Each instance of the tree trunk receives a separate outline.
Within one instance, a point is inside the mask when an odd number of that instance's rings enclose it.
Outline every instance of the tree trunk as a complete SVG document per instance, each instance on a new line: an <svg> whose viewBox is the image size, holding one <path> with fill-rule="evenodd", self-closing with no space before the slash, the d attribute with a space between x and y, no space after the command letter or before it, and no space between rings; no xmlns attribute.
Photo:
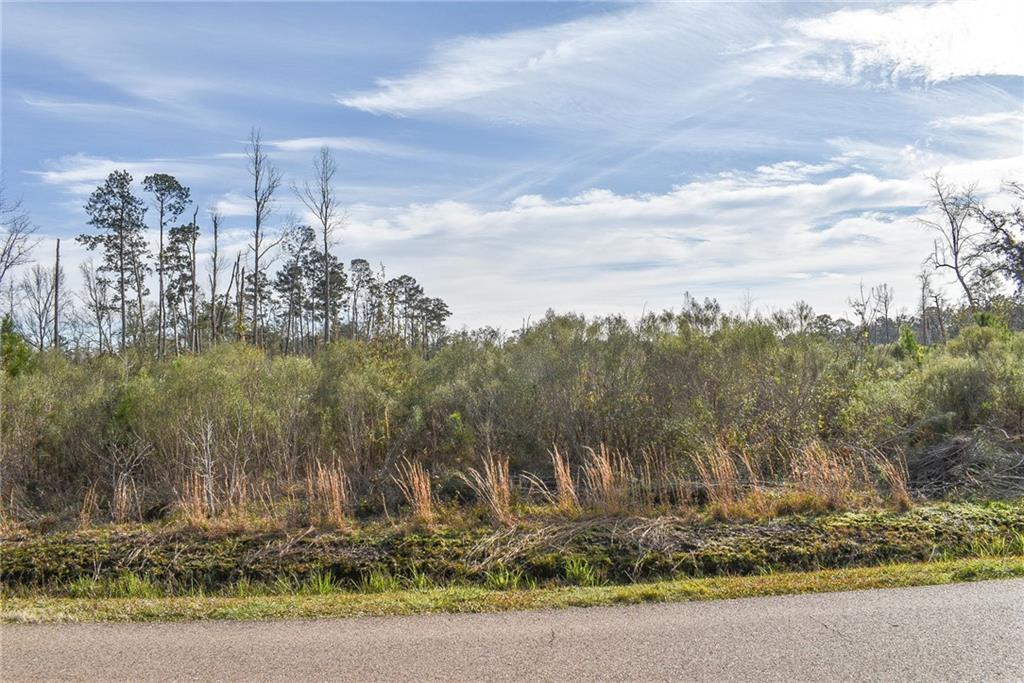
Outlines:
<svg viewBox="0 0 1024 683"><path fill-rule="evenodd" d="M54 313L53 336L53 347L59 350L60 346L59 327L59 312L60 272L60 239L58 238L56 242L56 253L54 273Z"/></svg>

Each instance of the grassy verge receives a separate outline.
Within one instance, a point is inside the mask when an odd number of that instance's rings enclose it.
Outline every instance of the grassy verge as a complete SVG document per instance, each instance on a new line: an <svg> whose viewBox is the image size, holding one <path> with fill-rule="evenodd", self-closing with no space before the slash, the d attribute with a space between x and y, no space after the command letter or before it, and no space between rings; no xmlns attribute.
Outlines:
<svg viewBox="0 0 1024 683"><path fill-rule="evenodd" d="M255 589L276 593L319 592L329 588L378 592L451 585L474 585L495 589L560 585L632 584L657 580L807 571L987 556L1024 555L1024 501L1011 503L921 505L908 511L874 510L787 517L744 523L711 522L670 516L523 520L510 527L386 525L363 527L344 532L309 529L271 531L125 527L67 533L22 535L0 539L0 586L6 596L47 594L57 597L159 597L220 594L252 595Z"/></svg>
<svg viewBox="0 0 1024 683"><path fill-rule="evenodd" d="M373 593L330 592L322 595L268 595L247 597L203 596L148 598L81 598L53 597L3 598L0 602L0 621L10 623L133 622L199 620L256 620L298 618L313 618L479 612L704 600L931 585L1002 578L1024 577L1024 556L1013 557L981 558L755 576L688 579L616 586L534 588L521 590L493 590L467 586Z"/></svg>

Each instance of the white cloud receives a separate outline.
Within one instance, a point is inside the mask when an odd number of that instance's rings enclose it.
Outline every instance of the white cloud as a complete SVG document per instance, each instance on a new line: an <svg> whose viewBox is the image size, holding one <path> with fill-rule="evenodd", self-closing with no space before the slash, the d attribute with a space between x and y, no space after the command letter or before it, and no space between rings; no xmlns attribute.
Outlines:
<svg viewBox="0 0 1024 683"><path fill-rule="evenodd" d="M267 144L276 149L287 152L298 152L315 151L324 146L337 150L398 157L409 157L422 155L422 151L406 145L368 138L356 137L304 137L297 138L267 141Z"/></svg>
<svg viewBox="0 0 1024 683"><path fill-rule="evenodd" d="M547 307L591 313L622 312L676 306L685 290L721 298L728 306L750 288L763 305L785 306L802 297L821 310L843 315L844 303L860 281L892 284L906 304L913 303L914 279L932 239L914 220L929 195L924 173L886 178L863 172L838 157L831 162L810 166L796 162L781 162L750 173L729 173L694 181L660 194L619 194L602 188L554 200L528 194L494 210L452 201L390 209L368 206L353 207L344 249L349 253L387 262L390 272L410 272L451 303L460 323L516 325L527 315L541 315ZM983 186L993 190L1009 168L1021 166L1024 156L997 160L953 163L945 168L947 177L980 179ZM832 177L819 178L826 169Z"/></svg>
<svg viewBox="0 0 1024 683"><path fill-rule="evenodd" d="M964 77L989 75L1024 76L1024 50L1020 50L1020 35L1024 20L1024 4L1014 0L956 0L952 2L900 5L883 9L842 9L820 17L791 22L793 28L811 43L798 46L804 53L786 69L787 75L812 77L840 82L855 81L880 75L887 79L917 78L935 82Z"/></svg>
<svg viewBox="0 0 1024 683"><path fill-rule="evenodd" d="M939 118L931 123L929 127L943 129L962 129L985 130L1007 127L1013 129L1020 135L1024 130L1024 109L1013 111L1000 111L974 115L961 115Z"/></svg>
<svg viewBox="0 0 1024 683"><path fill-rule="evenodd" d="M421 67L401 76L379 78L376 89L339 95L337 101L346 106L380 114L403 115L443 110L459 112L505 122L549 124L564 127L599 125L603 127L663 124L703 111L749 75L731 67L733 59L724 52L747 45L750 35L762 33L779 11L771 6L679 3L649 4L623 11L605 11L577 20L489 36L466 37L439 44ZM747 55L743 59L756 60L760 57Z"/></svg>
<svg viewBox="0 0 1024 683"><path fill-rule="evenodd" d="M36 177L44 183L60 186L69 193L77 195L88 195L111 173L118 170L126 170L132 175L135 182L140 183L145 176L154 173L169 173L190 182L215 179L222 172L215 166L203 162L184 159L174 159L158 158L135 161L113 159L74 153L45 163L45 170L25 172Z"/></svg>
<svg viewBox="0 0 1024 683"><path fill-rule="evenodd" d="M215 209L222 215L226 217L243 216L250 216L254 215L253 200L235 193L226 193L217 199L214 203Z"/></svg>

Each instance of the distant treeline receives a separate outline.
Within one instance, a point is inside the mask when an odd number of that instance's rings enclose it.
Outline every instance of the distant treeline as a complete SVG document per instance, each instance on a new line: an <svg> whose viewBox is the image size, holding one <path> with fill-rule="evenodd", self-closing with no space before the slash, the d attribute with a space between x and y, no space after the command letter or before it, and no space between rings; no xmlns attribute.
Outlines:
<svg viewBox="0 0 1024 683"><path fill-rule="evenodd" d="M26 270L18 281L5 283L9 314L21 335L36 349L59 347L75 354L123 352L130 347L161 357L169 353L195 352L221 341L242 341L279 351L306 353L334 338L392 336L424 351L438 344L451 311L443 300L428 296L416 279L408 275L388 278L382 264L377 270L364 259L351 259L347 269L332 251L345 218L334 189L335 161L326 147L313 160L314 179L291 189L316 219L312 226L290 217L273 229L268 222L283 180L268 157L258 131L253 130L247 150L248 168L252 180L253 222L245 251L227 255L222 244L224 217L214 208L201 220L199 208L192 205L191 191L173 176L157 172L142 179L143 196L136 195L131 174L115 170L91 195L85 207L90 229L76 239L100 257L80 264L82 288L77 292L68 292L58 250L51 264L37 263ZM33 225L20 203L4 202L4 247L0 280L31 257ZM207 257L201 257L197 246L202 236L213 243ZM147 226L159 235L154 245L145 238Z"/></svg>

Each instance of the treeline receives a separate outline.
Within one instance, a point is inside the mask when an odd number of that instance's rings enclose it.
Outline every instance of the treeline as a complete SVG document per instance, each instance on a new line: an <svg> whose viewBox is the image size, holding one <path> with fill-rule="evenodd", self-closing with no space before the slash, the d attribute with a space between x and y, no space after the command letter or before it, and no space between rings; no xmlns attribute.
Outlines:
<svg viewBox="0 0 1024 683"><path fill-rule="evenodd" d="M196 280L194 221L167 229L158 310L147 313L143 268L150 262L130 253L135 243L106 228L92 237L108 261L94 282L110 294L96 327L103 330L103 353L68 354L68 347L33 350L9 318L3 323L0 401L0 513L14 520L66 519L79 513L117 520L187 515L192 519L251 511L301 510L305 522L377 514L408 504L426 517L434 504L478 501L506 520L516 500L555 500L561 508L596 499L604 511L735 501L750 491L798 491L804 511L862 499L865 491L907 489L899 496L1018 495L1024 488L1024 340L1022 331L1021 185L1010 183L1004 209L980 204L971 188L954 188L934 177L936 243L927 267L952 273L964 296L957 302L931 286L930 270L923 272L917 312L895 311L890 287L862 288L851 301L851 320L816 314L805 302L775 313L725 312L716 300L685 297L681 308L629 321L619 315L593 319L552 313L519 331L444 331L444 305L423 296L411 279L389 281L360 261L345 272L331 259L329 230L301 226L281 240L281 268L271 281L263 257L227 274L232 294L202 299ZM124 226L119 208L138 202L107 203L108 189L123 193L130 181L115 174L89 203L97 218ZM250 256L269 253L262 226L254 228ZM271 184L264 170L253 173L257 202ZM261 169L258 134L250 144L250 169Z"/></svg>
<svg viewBox="0 0 1024 683"><path fill-rule="evenodd" d="M37 351L55 346L76 354L124 352L130 348L161 358L170 353L195 352L222 341L239 341L289 353L306 353L337 338L395 337L424 352L441 342L450 310L443 300L427 295L416 279L408 275L388 278L382 264L377 270L364 259L352 259L347 267L332 253L344 216L333 185L337 165L326 146L314 160L314 180L290 188L317 221L312 226L287 217L282 227L272 229L269 222L283 179L268 157L258 131L252 131L247 151L248 169L252 180L253 224L245 251L228 255L223 246L224 217L212 208L202 229L198 207L192 206L190 190L171 175L156 173L142 179L143 196L137 195L128 171L113 171L89 198L85 208L91 230L76 238L99 258L80 264L81 292L67 292L58 243L53 265L35 263L17 282L7 283L8 312L20 331ZM16 204L5 210L5 260L21 266L31 243L26 213ZM208 256L200 255L200 238L209 238ZM158 234L156 245L146 241L147 226Z"/></svg>
<svg viewBox="0 0 1024 683"><path fill-rule="evenodd" d="M705 476L732 476L734 485L782 486L814 476L860 477L866 462L906 466L906 480L913 495L940 496L958 492L1006 495L1020 490L1024 419L1024 335L998 323L964 326L948 344L923 348L910 334L893 344L872 346L855 339L835 341L812 331L784 331L769 319L722 316L697 318L687 313L650 315L634 325L619 317L593 319L552 315L505 341L485 333L457 334L429 358L388 339L337 341L309 356L274 354L235 342L163 362L132 354L74 361L52 351L30 357L16 376L4 375L1 459L4 514L29 521L47 513L74 517L85 500L111 518L163 517L185 509L217 514L258 504L270 510L314 502L324 486L345 494L322 506L352 514L376 514L402 506L402 473L419 466L432 500L487 500L467 488L464 477L474 470L514 488L529 485L528 472L553 485L552 453L557 447L570 481L617 481L628 490L641 485L651 501L697 500L720 489L699 484ZM606 473L587 474L594 453L608 453ZM485 474L481 461L506 469Z"/></svg>

